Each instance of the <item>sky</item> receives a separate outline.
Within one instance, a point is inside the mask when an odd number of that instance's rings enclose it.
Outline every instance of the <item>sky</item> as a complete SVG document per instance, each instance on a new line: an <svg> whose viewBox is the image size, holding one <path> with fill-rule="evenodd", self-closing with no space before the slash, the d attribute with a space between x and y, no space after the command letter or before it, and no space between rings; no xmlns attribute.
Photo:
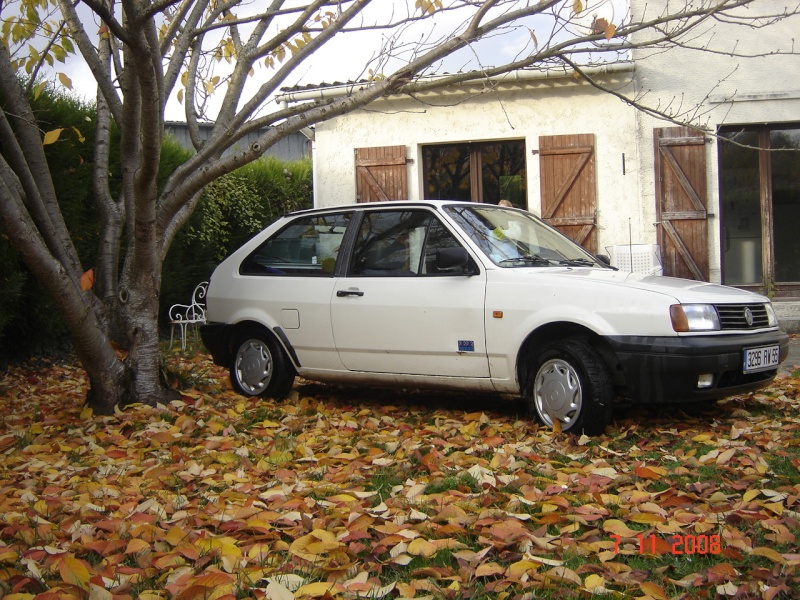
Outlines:
<svg viewBox="0 0 800 600"><path fill-rule="evenodd" d="M375 61L387 39L386 32L373 32L340 35L294 72L284 85L291 86L351 81L367 77L370 66L380 72L385 72L407 60L408 55L401 55L386 65L378 65ZM531 29L539 43L549 37L549 25L530 20L517 27L478 43L436 66L436 72L454 72L501 64L534 50L534 43ZM463 24L463 14L444 13L436 16L433 21L406 28L399 34L403 42L433 41L446 36ZM73 56L63 65L57 64L57 70L65 73L72 81L74 91L90 102L94 99L96 89L93 76L80 56ZM582 0L586 8L579 20L582 25L588 24L595 15L618 21L625 12L626 0ZM362 15L364 23L371 23L402 14L401 11L414 10L414 0L391 1L378 0ZM167 120L184 121L184 108L176 99L177 85L167 105ZM256 86L265 66L257 67L251 86Z"/></svg>

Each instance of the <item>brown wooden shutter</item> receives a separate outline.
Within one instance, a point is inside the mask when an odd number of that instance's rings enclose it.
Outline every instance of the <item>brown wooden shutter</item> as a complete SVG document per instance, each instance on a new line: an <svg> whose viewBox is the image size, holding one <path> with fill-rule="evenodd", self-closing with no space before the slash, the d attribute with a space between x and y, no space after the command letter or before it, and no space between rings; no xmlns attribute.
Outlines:
<svg viewBox="0 0 800 600"><path fill-rule="evenodd" d="M705 281L709 280L707 207L706 161L705 140L703 134L686 127L655 128L654 133L656 164L656 195L659 241L665 275Z"/></svg>
<svg viewBox="0 0 800 600"><path fill-rule="evenodd" d="M539 140L541 193L542 199L542 215L543 219L592 253L597 252L596 216L596 193L595 138L594 134L577 134L573 135L541 136Z"/></svg>
<svg viewBox="0 0 800 600"><path fill-rule="evenodd" d="M359 203L393 200L404 200L408 198L407 184L406 151L406 146L389 146L387 147L357 148L355 152L357 199Z"/></svg>

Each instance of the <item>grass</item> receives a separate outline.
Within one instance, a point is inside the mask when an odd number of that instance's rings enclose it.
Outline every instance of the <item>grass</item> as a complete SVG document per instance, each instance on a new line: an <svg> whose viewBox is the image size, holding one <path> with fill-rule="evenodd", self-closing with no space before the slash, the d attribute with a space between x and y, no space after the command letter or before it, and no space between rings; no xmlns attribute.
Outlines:
<svg viewBox="0 0 800 600"><path fill-rule="evenodd" d="M442 494L448 491L454 490L466 493L477 493L481 491L481 487L472 475L468 473L463 473L458 475L449 475L434 479L425 489L423 493L427 495Z"/></svg>
<svg viewBox="0 0 800 600"><path fill-rule="evenodd" d="M403 474L396 469L395 466L390 468L380 468L375 471L366 486L366 490L376 492L373 502L373 506L379 504L388 498L391 494L394 487L402 484L404 478Z"/></svg>

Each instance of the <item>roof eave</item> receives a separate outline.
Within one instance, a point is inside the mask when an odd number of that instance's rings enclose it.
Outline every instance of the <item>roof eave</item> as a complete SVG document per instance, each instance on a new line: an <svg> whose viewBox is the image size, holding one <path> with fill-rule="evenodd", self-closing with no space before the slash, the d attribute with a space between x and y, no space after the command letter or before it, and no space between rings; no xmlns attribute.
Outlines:
<svg viewBox="0 0 800 600"><path fill-rule="evenodd" d="M581 79L573 69L526 69L513 71L494 76L467 79L463 81L446 84L440 88L434 87L425 90L425 94L444 94L451 89L477 85L484 86L488 84L517 86L569 79ZM366 81L341 83L286 91L276 96L276 101L284 104L341 97L351 95L370 86L372 82ZM584 67L580 74L593 77L631 73L634 69L634 64L631 60ZM453 74L428 76L417 81L424 83L452 78Z"/></svg>

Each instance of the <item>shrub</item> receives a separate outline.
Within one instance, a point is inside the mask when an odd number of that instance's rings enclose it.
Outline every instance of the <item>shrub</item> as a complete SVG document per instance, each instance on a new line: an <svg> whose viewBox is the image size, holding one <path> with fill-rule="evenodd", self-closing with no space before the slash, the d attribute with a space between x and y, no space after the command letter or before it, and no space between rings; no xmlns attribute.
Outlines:
<svg viewBox="0 0 800 600"><path fill-rule="evenodd" d="M196 214L197 218L192 220L187 229L186 240L190 243L199 242L213 250L214 258L219 261L283 214L293 210L311 207L311 177L310 160L303 160L290 163L285 163L273 157L259 160L213 182L207 186Z"/></svg>

